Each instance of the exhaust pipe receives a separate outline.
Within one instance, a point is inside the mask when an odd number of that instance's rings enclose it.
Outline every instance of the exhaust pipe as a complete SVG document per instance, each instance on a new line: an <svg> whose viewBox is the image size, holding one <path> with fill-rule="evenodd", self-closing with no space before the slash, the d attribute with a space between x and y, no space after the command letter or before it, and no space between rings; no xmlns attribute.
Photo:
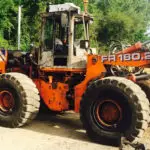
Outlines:
<svg viewBox="0 0 150 150"><path fill-rule="evenodd" d="M89 1L87 0L83 0L84 6L84 11L86 15L88 12L88 5Z"/></svg>

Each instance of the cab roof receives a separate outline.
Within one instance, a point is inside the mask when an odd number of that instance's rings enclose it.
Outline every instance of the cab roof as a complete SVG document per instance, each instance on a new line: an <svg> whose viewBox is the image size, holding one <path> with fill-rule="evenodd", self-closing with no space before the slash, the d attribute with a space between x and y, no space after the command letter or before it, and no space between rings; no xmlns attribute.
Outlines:
<svg viewBox="0 0 150 150"><path fill-rule="evenodd" d="M60 12L69 12L74 11L79 14L80 14L81 10L80 7L79 7L72 3L66 3L64 4L50 5L49 6L49 10L48 11L49 13Z"/></svg>

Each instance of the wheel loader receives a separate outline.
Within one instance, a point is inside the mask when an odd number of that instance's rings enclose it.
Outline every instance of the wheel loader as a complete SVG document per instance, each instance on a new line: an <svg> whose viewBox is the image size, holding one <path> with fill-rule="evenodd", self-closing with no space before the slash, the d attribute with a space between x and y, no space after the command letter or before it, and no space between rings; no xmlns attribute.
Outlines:
<svg viewBox="0 0 150 150"><path fill-rule="evenodd" d="M141 85L143 81L148 80L149 75L143 73L141 69L135 70L138 68L148 67L150 63L150 52L146 43L138 43L126 49L109 56L97 55L93 54L90 45L90 36L89 29L90 25L93 21L93 17L90 16L87 11L88 0L84 0L85 12L81 12L80 8L73 4L69 3L54 5L48 5L46 12L41 15L42 19L40 47L38 48L33 48L27 52L17 51L12 51L1 49L0 54L0 124L4 126L13 128L20 127L32 121L37 115L39 111L41 101L45 104L48 109L57 112L72 110L77 113L80 113L80 117L84 127L89 137L96 142L100 142L101 138L112 139L117 139L123 136L128 140L132 142L137 140L141 137L148 126L150 112L148 94ZM129 71L129 67L133 67L135 71Z"/></svg>

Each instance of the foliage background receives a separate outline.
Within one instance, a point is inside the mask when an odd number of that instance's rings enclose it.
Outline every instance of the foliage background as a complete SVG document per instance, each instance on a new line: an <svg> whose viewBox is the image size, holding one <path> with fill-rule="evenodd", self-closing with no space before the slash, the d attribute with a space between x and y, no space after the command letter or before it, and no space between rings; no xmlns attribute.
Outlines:
<svg viewBox="0 0 150 150"><path fill-rule="evenodd" d="M94 24L92 25L90 30L91 34L91 40L92 46L103 50L107 50L109 41L114 40L118 40L127 42L132 43L139 41L144 41L149 38L144 34L149 27L150 19L150 4L149 0L89 0L89 12L93 15L94 19ZM40 13L45 11L46 7L46 3L49 2L53 4L58 3L72 2L79 6L83 9L83 4L82 0L0 0L0 47L4 47L8 49L17 49L17 26L18 6L21 5L23 6L22 11L22 17L21 40L21 50L28 50L31 43L34 43L34 45L39 46L40 30L41 21L40 18Z"/></svg>

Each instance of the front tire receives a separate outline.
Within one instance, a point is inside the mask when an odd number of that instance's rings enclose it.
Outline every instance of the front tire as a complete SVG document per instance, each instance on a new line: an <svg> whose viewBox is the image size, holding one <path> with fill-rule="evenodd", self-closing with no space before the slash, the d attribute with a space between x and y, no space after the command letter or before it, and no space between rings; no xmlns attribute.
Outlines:
<svg viewBox="0 0 150 150"><path fill-rule="evenodd" d="M35 118L39 110L40 104L39 92L38 91L35 84L33 82L30 78L23 74L19 73L8 73L0 75L0 124L1 122L3 126L12 127L19 127L24 125L28 123Z"/></svg>
<svg viewBox="0 0 150 150"><path fill-rule="evenodd" d="M126 137L126 139L132 142L136 140L141 137L148 126L149 110L149 103L144 92L142 91L140 87L135 84L131 81L124 78L116 77L108 77L101 80L98 80L90 84L82 98L80 108L80 117L87 132L90 138L97 142L100 142L100 137L111 139L119 139L122 135Z"/></svg>

